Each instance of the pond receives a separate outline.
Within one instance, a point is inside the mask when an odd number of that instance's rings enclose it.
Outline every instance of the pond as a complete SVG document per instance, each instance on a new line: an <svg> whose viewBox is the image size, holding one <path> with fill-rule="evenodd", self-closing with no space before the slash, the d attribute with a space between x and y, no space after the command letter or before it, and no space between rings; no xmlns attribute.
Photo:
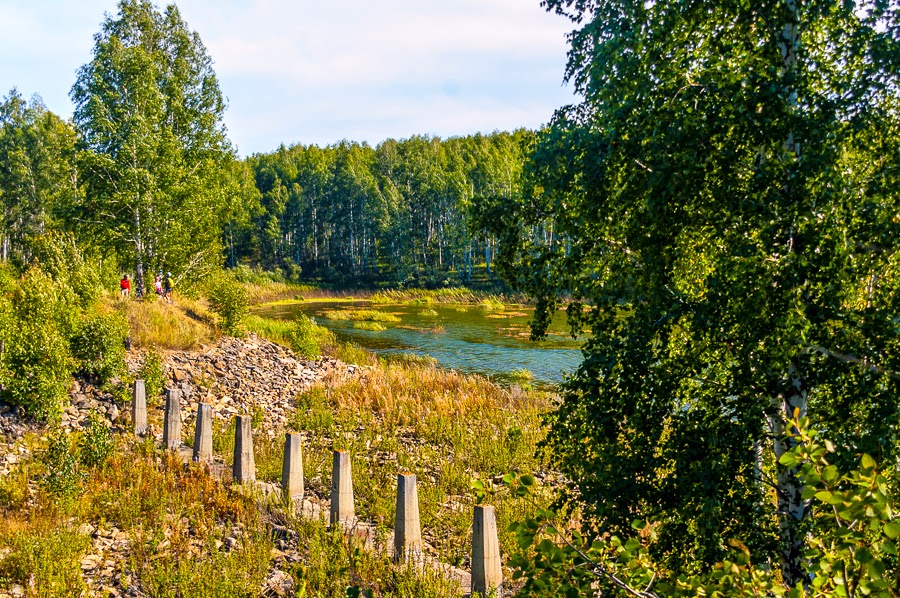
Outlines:
<svg viewBox="0 0 900 598"><path fill-rule="evenodd" d="M509 306L503 309L489 309L476 305L421 304L384 304L367 301L309 301L262 306L253 310L260 315L280 319L291 319L302 313L333 331L340 340L353 342L378 354L407 353L433 357L441 366L467 372L480 373L501 381L516 378L514 372L527 370L537 383L554 384L561 382L563 374L573 372L581 360L580 342L568 335L563 312L555 315L546 340L538 342L530 341L528 324L533 310L527 307Z"/></svg>

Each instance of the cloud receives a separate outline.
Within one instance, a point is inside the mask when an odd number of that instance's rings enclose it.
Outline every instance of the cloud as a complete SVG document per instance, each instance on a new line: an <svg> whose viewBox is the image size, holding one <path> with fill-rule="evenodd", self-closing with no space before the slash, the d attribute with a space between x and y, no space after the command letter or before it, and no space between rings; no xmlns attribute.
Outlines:
<svg viewBox="0 0 900 598"><path fill-rule="evenodd" d="M185 21L199 33L214 61L224 94L230 99L225 123L242 154L273 150L280 142L329 143L345 138L374 142L424 133L444 136L525 126L535 127L547 121L557 106L574 101L571 89L561 87L567 48L565 37L572 24L541 9L538 0L336 0L330 2L259 0L183 0L177 3ZM23 93L40 92L50 109L70 116L72 107L67 97L78 67L89 60L92 41L105 12L116 13L115 0L21 2L17 0L0 0L0 85L18 85Z"/></svg>

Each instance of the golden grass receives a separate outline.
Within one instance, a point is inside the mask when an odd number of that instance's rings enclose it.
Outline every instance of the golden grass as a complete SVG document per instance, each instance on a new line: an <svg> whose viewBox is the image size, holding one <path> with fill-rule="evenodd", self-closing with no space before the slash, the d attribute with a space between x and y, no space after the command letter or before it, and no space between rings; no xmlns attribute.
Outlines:
<svg viewBox="0 0 900 598"><path fill-rule="evenodd" d="M209 344L217 338L214 325L215 319L205 302L178 297L175 302L171 304L160 301L131 301L116 305L121 309L125 309L129 319L132 341L137 348L155 347L164 350L192 350L198 348L200 344Z"/></svg>
<svg viewBox="0 0 900 598"><path fill-rule="evenodd" d="M278 282L272 282L263 284L247 283L242 283L247 293L251 305L274 302L295 300L317 290L316 288L308 285L304 285Z"/></svg>

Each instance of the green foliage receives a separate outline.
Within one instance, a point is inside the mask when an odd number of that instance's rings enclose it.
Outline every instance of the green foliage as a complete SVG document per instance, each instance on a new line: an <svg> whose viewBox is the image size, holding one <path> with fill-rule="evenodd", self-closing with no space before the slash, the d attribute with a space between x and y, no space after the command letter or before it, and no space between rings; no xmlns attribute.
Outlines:
<svg viewBox="0 0 900 598"><path fill-rule="evenodd" d="M323 334L320 329L311 319L301 313L293 323L288 335L289 345L294 352L303 357L309 359L313 359L319 356L321 352L321 341Z"/></svg>
<svg viewBox="0 0 900 598"><path fill-rule="evenodd" d="M116 376L122 375L125 371L125 340L128 335L128 324L123 314L117 312L103 313L93 310L86 313L81 319L71 340L72 355L78 361L77 369L82 372L96 376L101 382L105 382Z"/></svg>
<svg viewBox="0 0 900 598"><path fill-rule="evenodd" d="M863 453L857 468L844 475L834 463L840 459L831 440L822 440L805 419L791 421L794 448L779 459L784 467L796 468L803 485L803 499L811 501L812 513L807 550L803 556L809 566L809 582L786 588L779 573L767 565L778 558L777 554L764 555L755 563L744 543L731 538L729 556L704 573L675 575L653 560L651 547L661 541L657 524L633 520L627 540L615 535L589 541L576 530L567 531L562 520L550 509L537 509L534 515L511 525L520 551L509 559L516 579L523 582L522 596L580 596L593 592L597 587L652 598L663 596L786 596L802 598L860 595L894 597L900 569L896 539L900 536L900 521L898 517L897 473L892 466L880 471L872 457ZM533 476L507 474L502 480L512 494L529 500L538 492ZM483 484L475 492L485 494Z"/></svg>
<svg viewBox="0 0 900 598"><path fill-rule="evenodd" d="M120 264L135 264L135 291L142 284L152 293L152 279L143 275L158 269L196 278L219 262L222 225L228 215L231 196L238 193L228 175L233 157L222 122L225 105L209 56L198 35L189 29L174 4L160 11L148 0L120 0L117 14L108 14L95 38L91 61L80 68L71 95L75 106L73 120L81 143L78 155L79 177L86 191L71 208L80 236L118 254Z"/></svg>
<svg viewBox="0 0 900 598"><path fill-rule="evenodd" d="M71 291L77 298L78 305L84 308L96 300L100 290L100 267L86 258L83 252L78 246L75 237L69 233L49 233L34 238L33 243L34 260L53 280L57 286Z"/></svg>
<svg viewBox="0 0 900 598"><path fill-rule="evenodd" d="M0 104L0 238L4 242L0 246L0 261L13 260L23 264L35 250L34 239L56 224L54 216L62 215L77 197L78 187L72 183L77 177L74 161L75 131L69 123L47 110L39 96L34 96L29 104L14 88Z"/></svg>
<svg viewBox="0 0 900 598"><path fill-rule="evenodd" d="M73 449L69 435L60 429L50 434L46 451L41 458L46 470L42 483L45 489L51 494L60 497L70 497L78 492L84 476L80 470L78 457Z"/></svg>
<svg viewBox="0 0 900 598"><path fill-rule="evenodd" d="M148 406L159 404L164 388L165 381L163 363L163 359L160 353L152 347L145 354L143 362L136 377L145 381L145 389Z"/></svg>
<svg viewBox="0 0 900 598"><path fill-rule="evenodd" d="M226 334L239 335L243 321L249 313L249 302L247 293L243 285L238 282L235 277L227 273L219 273L211 278L206 287L206 295L212 310L220 317L220 327Z"/></svg>
<svg viewBox="0 0 900 598"><path fill-rule="evenodd" d="M100 468L106 465L115 446L115 441L105 419L96 412L92 412L88 418L89 425L79 438L78 449L79 463L85 468Z"/></svg>
<svg viewBox="0 0 900 598"><path fill-rule="evenodd" d="M90 536L65 527L54 529L35 529L10 531L0 535L0 544L6 548L0 560L0 586L16 583L26 587L33 587L34 595L49 598L64 598L74 595L79 595L87 589L83 579L80 564L81 557L90 546Z"/></svg>
<svg viewBox="0 0 900 598"><path fill-rule="evenodd" d="M547 0L546 8L570 16L575 24L567 71L585 102L559 111L536 145L522 198L481 203L481 222L500 238L498 262L508 282L538 299L533 333L540 338L561 300L570 299L569 320L574 332L589 331L583 364L566 384L561 407L549 417L548 455L575 487L569 496L584 510L584 527L593 536L624 534L635 517L654 521L661 539L652 549L674 569L687 572L709 568L727 555L723 538L740 537L755 558L781 543L785 557L779 565L788 581L804 579L805 511L792 470L773 476L785 424L795 407L810 415L848 455L863 451L887 460L898 457L900 334L894 316L900 309L898 243L900 118L894 91L900 83L900 14L883 4L856 3L736 2L704 3ZM771 491L758 477L777 486L778 504L767 501Z"/></svg>
<svg viewBox="0 0 900 598"><path fill-rule="evenodd" d="M227 230L237 261L248 261L290 278L295 267L301 268L304 276L345 286L381 280L405 287L443 289L455 284L492 286L491 264L497 249L495 239L471 223L472 206L489 197L508 198L519 192L527 148L535 136L528 130L444 139L425 137L385 141L374 148L358 143L343 142L329 147L299 145L248 158L246 164L253 174L253 190L246 193L248 212Z"/></svg>
<svg viewBox="0 0 900 598"><path fill-rule="evenodd" d="M13 296L12 309L13 326L7 332L0 373L5 398L14 404L21 405L31 414L42 419L55 419L61 413L74 363L70 355L67 338L76 321L72 294L56 287L52 279L38 269L32 268L23 276Z"/></svg>

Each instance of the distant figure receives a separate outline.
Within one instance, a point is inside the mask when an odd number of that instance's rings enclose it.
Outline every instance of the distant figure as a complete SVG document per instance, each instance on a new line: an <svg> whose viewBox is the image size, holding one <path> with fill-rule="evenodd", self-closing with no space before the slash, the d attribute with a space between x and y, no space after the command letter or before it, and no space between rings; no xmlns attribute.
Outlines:
<svg viewBox="0 0 900 598"><path fill-rule="evenodd" d="M127 299L130 294L131 286L129 278L127 274L124 274L123 278L120 281L120 295L122 299Z"/></svg>
<svg viewBox="0 0 900 598"><path fill-rule="evenodd" d="M162 278L160 274L155 275L154 285L155 291L158 297L162 298L163 294Z"/></svg>
<svg viewBox="0 0 900 598"><path fill-rule="evenodd" d="M170 303L173 301L171 296L173 289L173 281L171 272L167 272L164 282L164 296L166 300Z"/></svg>

